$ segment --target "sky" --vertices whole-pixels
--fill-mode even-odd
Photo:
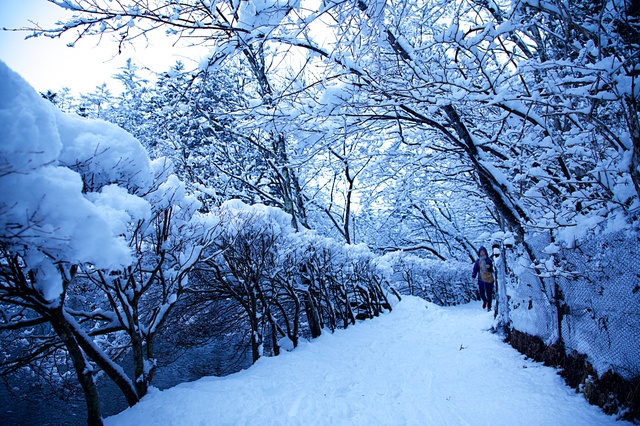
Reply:
[[[224,377],[208,377],[161,391],[154,389],[135,406],[105,420],[107,426],[204,425],[364,425],[440,425],[511,426],[528,425],[598,426],[631,424],[606,415],[566,385],[556,370],[530,360],[502,341],[500,336],[489,331],[493,321],[491,313],[481,309],[479,302],[455,307],[442,308],[415,297],[405,296],[391,312],[332,334],[326,333],[311,342],[303,342],[297,349],[277,357],[263,358],[246,370]]]
[[[189,61],[186,55],[197,55],[194,49],[186,50],[171,47],[171,41],[158,32],[157,37],[149,46],[140,44],[129,48],[118,56],[116,44],[105,40],[98,45],[98,38],[89,38],[78,42],[74,48],[67,47],[67,43],[73,41],[73,37],[67,36],[60,39],[52,39],[44,37],[25,39],[29,32],[10,32],[0,30],[0,59],[29,82],[37,91],[58,90],[66,86],[79,93],[87,93],[106,82],[114,92],[119,90],[117,81],[110,79],[126,62],[127,58],[133,58],[138,65],[158,72],[168,69],[176,60]],[[18,28],[31,26],[30,20],[44,27],[52,27],[58,21],[68,19],[72,14],[44,0],[0,0],[0,28]]]

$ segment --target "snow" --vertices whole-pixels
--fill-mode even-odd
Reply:
[[[142,184],[139,176],[144,174],[143,164],[149,160],[140,144],[116,126],[103,122],[84,120],[64,114],[42,98],[20,77],[0,61],[0,171],[0,228],[6,231],[2,242],[7,250],[19,253],[37,277],[36,285],[46,299],[53,302],[62,291],[62,282],[56,264],[61,261],[75,263],[89,262],[98,267],[106,268],[127,265],[131,260],[127,244],[118,234],[123,227],[115,218],[129,218],[129,213],[117,213],[115,208],[105,209],[108,190],[101,195],[83,194],[83,186],[88,186],[87,173],[93,173],[91,180],[95,190],[108,183],[122,183],[125,175],[133,176],[127,183]],[[143,155],[132,160],[123,162],[122,157],[134,153]],[[103,205],[93,204],[99,197]],[[126,152],[119,151],[117,147],[126,147]],[[106,148],[100,152],[99,146]]]
[[[238,28],[250,31],[254,30],[256,35],[261,35],[274,28],[284,19],[291,9],[299,10],[299,2],[296,0],[291,1],[287,0],[248,0],[240,3],[237,14],[238,16]]]
[[[389,313],[333,334],[326,333],[311,342],[302,342],[297,349],[277,357],[261,359],[251,368],[226,377],[210,377],[161,391],[154,389],[139,404],[105,420],[106,425],[215,425],[272,424],[303,425],[526,425],[537,424],[592,425],[623,424],[587,403],[583,397],[565,385],[555,370],[530,361],[502,341],[500,336],[489,331],[493,321],[491,314],[481,309],[477,302],[456,307],[442,308],[408,295]]]
[[[131,135],[115,125],[99,120],[91,120],[63,113],[33,90],[23,79],[0,62],[0,227],[4,232],[0,240],[7,252],[21,257],[27,271],[32,272],[35,279],[33,284],[48,302],[58,303],[64,288],[59,265],[89,264],[98,269],[112,270],[131,265],[131,249],[124,237],[134,224],[152,219],[152,208],[172,208],[181,211],[181,215],[174,214],[173,223],[181,224],[180,220],[188,221],[198,209],[199,203],[195,197],[186,195],[184,184],[171,174],[171,167],[165,159],[151,161],[145,148]],[[198,217],[192,226],[200,226],[211,219]],[[188,244],[182,243],[190,251]]]
[[[69,114],[64,114],[54,109],[57,123],[57,132],[63,143],[63,149],[58,159],[60,164],[71,168],[81,174],[86,185],[90,182],[92,191],[105,185],[117,183],[128,188],[134,192],[143,191],[152,183],[151,163],[146,149],[130,134],[117,126],[101,120],[88,120],[81,117]]]
[[[325,113],[330,113],[336,108],[338,108],[346,103],[351,97],[348,86],[342,83],[338,83],[328,86],[322,94],[318,104],[325,106]]]

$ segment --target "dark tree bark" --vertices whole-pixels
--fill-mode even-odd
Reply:
[[[93,376],[93,370],[88,363],[82,350],[76,338],[72,327],[66,319],[63,311],[63,307],[59,307],[43,314],[49,319],[54,330],[64,344],[72,360],[77,378],[82,388],[84,394],[88,415],[87,424],[91,426],[98,426],[103,424],[101,413],[99,394]]]

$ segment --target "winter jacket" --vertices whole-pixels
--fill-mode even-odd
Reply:
[[[475,279],[477,275],[478,277],[478,282],[483,282],[480,277],[480,258],[475,261],[473,268],[472,275],[472,279]],[[493,262],[490,257],[489,255],[485,260],[487,268],[489,272],[493,273]],[[484,247],[480,247],[479,252],[483,250],[483,248],[486,253],[487,251]]]

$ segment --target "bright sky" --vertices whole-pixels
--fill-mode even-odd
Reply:
[[[1,28],[15,28],[31,26],[30,20],[44,27],[53,27],[56,22],[70,17],[72,14],[44,0],[0,0],[0,59],[29,82],[37,90],[41,92],[51,89],[55,91],[67,86],[78,93],[87,93],[93,91],[95,87],[105,82],[112,86],[118,84],[110,79],[125,63],[128,58],[132,58],[141,67],[145,66],[155,71],[164,71],[179,59],[186,63],[190,61],[183,56],[185,52],[192,56],[201,54],[191,47],[187,52],[172,48],[170,44],[172,40],[162,39],[162,33],[158,32],[159,39],[155,40],[153,46],[139,45],[136,50],[130,47],[117,57],[117,46],[105,40],[98,46],[98,38],[88,38],[79,42],[73,49],[66,45],[74,39],[68,36],[61,39],[52,39],[43,37],[24,40],[28,33],[2,31]]]

